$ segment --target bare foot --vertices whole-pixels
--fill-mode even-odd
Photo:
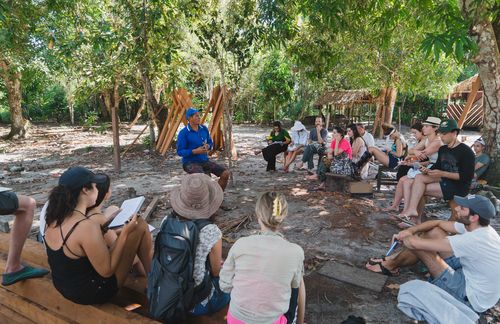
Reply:
[[[306,176],[306,179],[311,180],[317,180],[318,178],[318,177],[315,173],[314,175],[310,175]]]
[[[387,207],[382,209],[382,211],[387,212],[399,212],[399,207],[397,206],[395,207],[391,205],[392,206]]]

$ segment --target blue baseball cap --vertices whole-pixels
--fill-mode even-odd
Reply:
[[[192,107],[190,107],[186,112],[186,119],[188,119],[195,114],[199,112],[200,111]]]
[[[99,175],[94,173],[88,169],[84,167],[78,166],[68,168],[60,177],[59,180],[59,184],[71,190],[73,190],[81,188],[85,185],[91,183],[105,183],[107,180],[105,175]]]
[[[483,219],[490,219],[496,216],[496,210],[492,202],[487,198],[483,196],[477,195],[469,195],[465,197],[461,197],[455,195],[453,199],[458,205],[464,207],[468,208],[472,210]]]

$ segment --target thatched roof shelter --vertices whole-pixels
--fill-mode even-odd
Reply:
[[[313,105],[319,107],[326,105],[346,105],[368,103],[374,103],[374,97],[366,90],[337,90],[335,91],[328,91],[323,94]]]
[[[452,90],[451,93],[456,93],[471,92],[472,88],[472,83],[476,81],[478,77],[478,73],[470,78],[467,79],[455,85]],[[483,86],[482,83],[479,89],[479,90],[483,90]]]

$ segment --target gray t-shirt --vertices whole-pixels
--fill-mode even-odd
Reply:
[[[488,166],[490,163],[490,158],[487,154],[483,153],[475,157],[475,164],[480,163],[484,164],[483,165],[482,167],[476,170],[475,171],[476,177],[478,178],[482,176],[488,167]]]
[[[309,133],[309,140],[313,141],[314,142],[318,142],[317,132],[316,128],[312,128]],[[324,128],[322,128],[320,132],[321,137],[326,144],[326,142],[328,133],[326,129]]]

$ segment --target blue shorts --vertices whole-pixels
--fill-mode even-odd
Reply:
[[[402,159],[397,157],[390,153],[388,154],[389,160],[388,168],[394,169]]]
[[[461,264],[460,259],[454,256],[450,256],[444,260],[448,265],[448,268],[438,275],[437,277],[429,281],[433,284],[437,286],[446,291],[458,300],[471,307],[468,301],[466,294],[466,285],[465,278]]]

